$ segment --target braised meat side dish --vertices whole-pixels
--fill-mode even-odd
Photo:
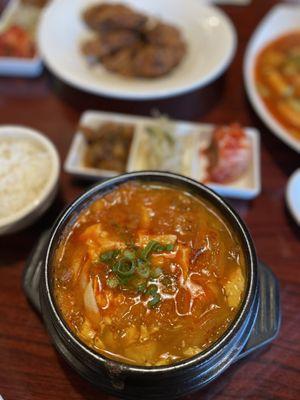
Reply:
[[[105,31],[109,31],[117,29],[126,29],[131,30],[138,31],[142,30],[145,25],[147,21],[147,17],[142,14],[136,12],[124,5],[120,4],[115,4],[103,3],[98,5],[94,5],[85,10],[83,14],[83,18],[86,23],[90,29],[101,32]]]
[[[105,31],[98,35],[94,38],[88,41],[82,46],[82,50],[84,54],[93,56],[99,58],[99,59],[117,52],[122,49],[127,47],[131,47],[140,42],[134,32],[127,30],[118,29],[114,31]]]
[[[129,124],[110,122],[106,122],[96,128],[93,128],[81,125],[80,130],[84,135],[87,142],[87,148],[84,159],[84,164],[89,167],[120,172],[126,172],[126,166],[134,131],[134,126]]]
[[[21,0],[21,3],[27,5],[33,6],[41,8],[45,6],[48,2],[50,0]]]
[[[78,217],[71,228],[65,232],[53,258],[54,288],[56,303],[70,329],[83,343],[104,356],[130,364],[151,366],[168,365],[193,356],[206,349],[218,340],[226,331],[239,312],[246,288],[246,264],[242,245],[237,235],[219,211],[208,202],[174,187],[155,183],[129,182],[114,189],[88,206]]]
[[[100,62],[107,70],[124,76],[128,76],[146,78],[154,78],[165,75],[172,71],[182,60],[186,52],[186,44],[179,29],[173,26],[160,21],[155,21],[143,14],[139,13],[124,5],[103,3],[103,4],[91,6],[83,12],[83,19],[87,26],[95,33],[94,37],[84,42],[81,47],[82,53],[89,60],[94,63]]]

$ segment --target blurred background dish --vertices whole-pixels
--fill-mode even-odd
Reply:
[[[258,114],[275,135],[296,151],[300,153],[300,5],[278,5],[272,9],[259,25],[251,39],[246,52],[244,63],[244,77],[247,93],[254,108]],[[264,75],[260,71],[264,67]],[[263,60],[265,65],[261,65]]]
[[[184,60],[187,50],[187,44],[180,28],[163,20],[155,18],[152,14],[142,13],[126,5],[105,2],[89,6],[82,11],[81,17],[86,26],[91,32],[91,37],[79,43],[82,52],[91,68],[96,65],[102,65],[106,70],[124,77],[154,79],[168,75]]]
[[[128,6],[137,12],[153,17],[175,26],[180,32],[186,44],[187,52],[178,66],[170,74],[157,78],[124,78],[108,71],[100,64],[89,65],[82,54],[80,44],[91,37],[91,33],[82,19],[82,14],[87,7],[96,1],[87,0],[54,0],[47,7],[42,17],[39,32],[39,47],[44,61],[51,71],[67,83],[80,89],[100,95],[126,99],[146,99],[167,97],[180,94],[203,86],[215,79],[227,68],[234,54],[236,46],[236,35],[234,27],[228,17],[218,8],[202,4],[196,0],[187,0],[183,8],[181,0],[166,0],[162,2],[130,0],[125,0],[121,3]],[[98,1],[97,5],[105,2]]]
[[[291,175],[288,181],[286,191],[286,199],[287,205],[293,217],[298,225],[300,226],[300,168],[299,168]]]
[[[0,190],[1,194],[0,201],[0,235],[18,231],[34,222],[40,216],[44,213],[51,204],[55,196],[56,192],[60,169],[60,163],[57,151],[51,141],[40,133],[32,129],[19,126],[0,126]]]
[[[42,62],[37,51],[36,44],[36,31],[42,6],[45,5],[46,1],[30,0],[10,0],[0,18],[0,75],[9,76],[37,77],[42,71]]]

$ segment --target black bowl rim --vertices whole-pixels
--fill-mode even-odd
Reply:
[[[96,184],[77,198],[63,211],[54,224],[47,249],[45,259],[44,278],[46,289],[46,294],[52,311],[56,321],[60,327],[72,342],[81,348],[84,352],[89,354],[93,359],[104,364],[109,364],[109,368],[123,369],[131,372],[146,373],[164,373],[185,368],[194,366],[206,362],[220,351],[234,336],[240,329],[247,316],[256,292],[257,272],[257,261],[255,248],[251,236],[242,220],[230,205],[221,197],[211,189],[199,182],[185,176],[169,172],[155,171],[139,171],[137,172],[130,172],[117,176]],[[49,283],[50,279],[50,275],[49,260],[51,259],[52,249],[56,244],[56,235],[70,215],[80,206],[95,195],[126,182],[132,180],[138,180],[142,181],[145,177],[152,178],[154,183],[156,177],[159,184],[159,178],[174,180],[193,187],[197,190],[204,191],[206,195],[212,199],[212,204],[217,207],[217,204],[221,205],[225,212],[225,217],[230,216],[230,222],[236,225],[245,243],[245,248],[247,249],[249,261],[249,276],[246,295],[240,308],[239,312],[230,326],[218,340],[206,349],[192,357],[180,361],[176,363],[162,366],[138,366],[129,364],[111,359],[94,351],[78,338],[70,329],[67,325],[57,305]],[[176,186],[176,182],[170,182]]]

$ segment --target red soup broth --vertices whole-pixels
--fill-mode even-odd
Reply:
[[[139,183],[126,183],[98,199],[82,212],[72,227],[64,237],[56,251],[53,260],[54,282],[54,292],[57,305],[70,330],[83,342],[95,351],[114,360],[141,366],[153,366],[168,365],[193,356],[208,348],[223,335],[237,315],[245,293],[245,260],[238,236],[218,210],[206,201],[173,187]]]

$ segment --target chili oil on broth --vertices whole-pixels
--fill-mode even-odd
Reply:
[[[74,334],[92,349],[107,357],[130,364],[145,366],[168,365],[193,356],[207,348],[219,339],[226,331],[238,313],[245,292],[245,261],[241,245],[236,235],[223,218],[209,203],[175,188],[138,183],[126,183],[92,203],[78,218],[71,230],[61,242],[53,258],[54,282],[54,293],[57,304],[67,324]]]
[[[265,105],[278,122],[286,128],[291,136],[300,140],[300,30],[288,33],[269,43],[266,47],[262,49],[257,58],[255,68],[255,78],[258,91]]]

